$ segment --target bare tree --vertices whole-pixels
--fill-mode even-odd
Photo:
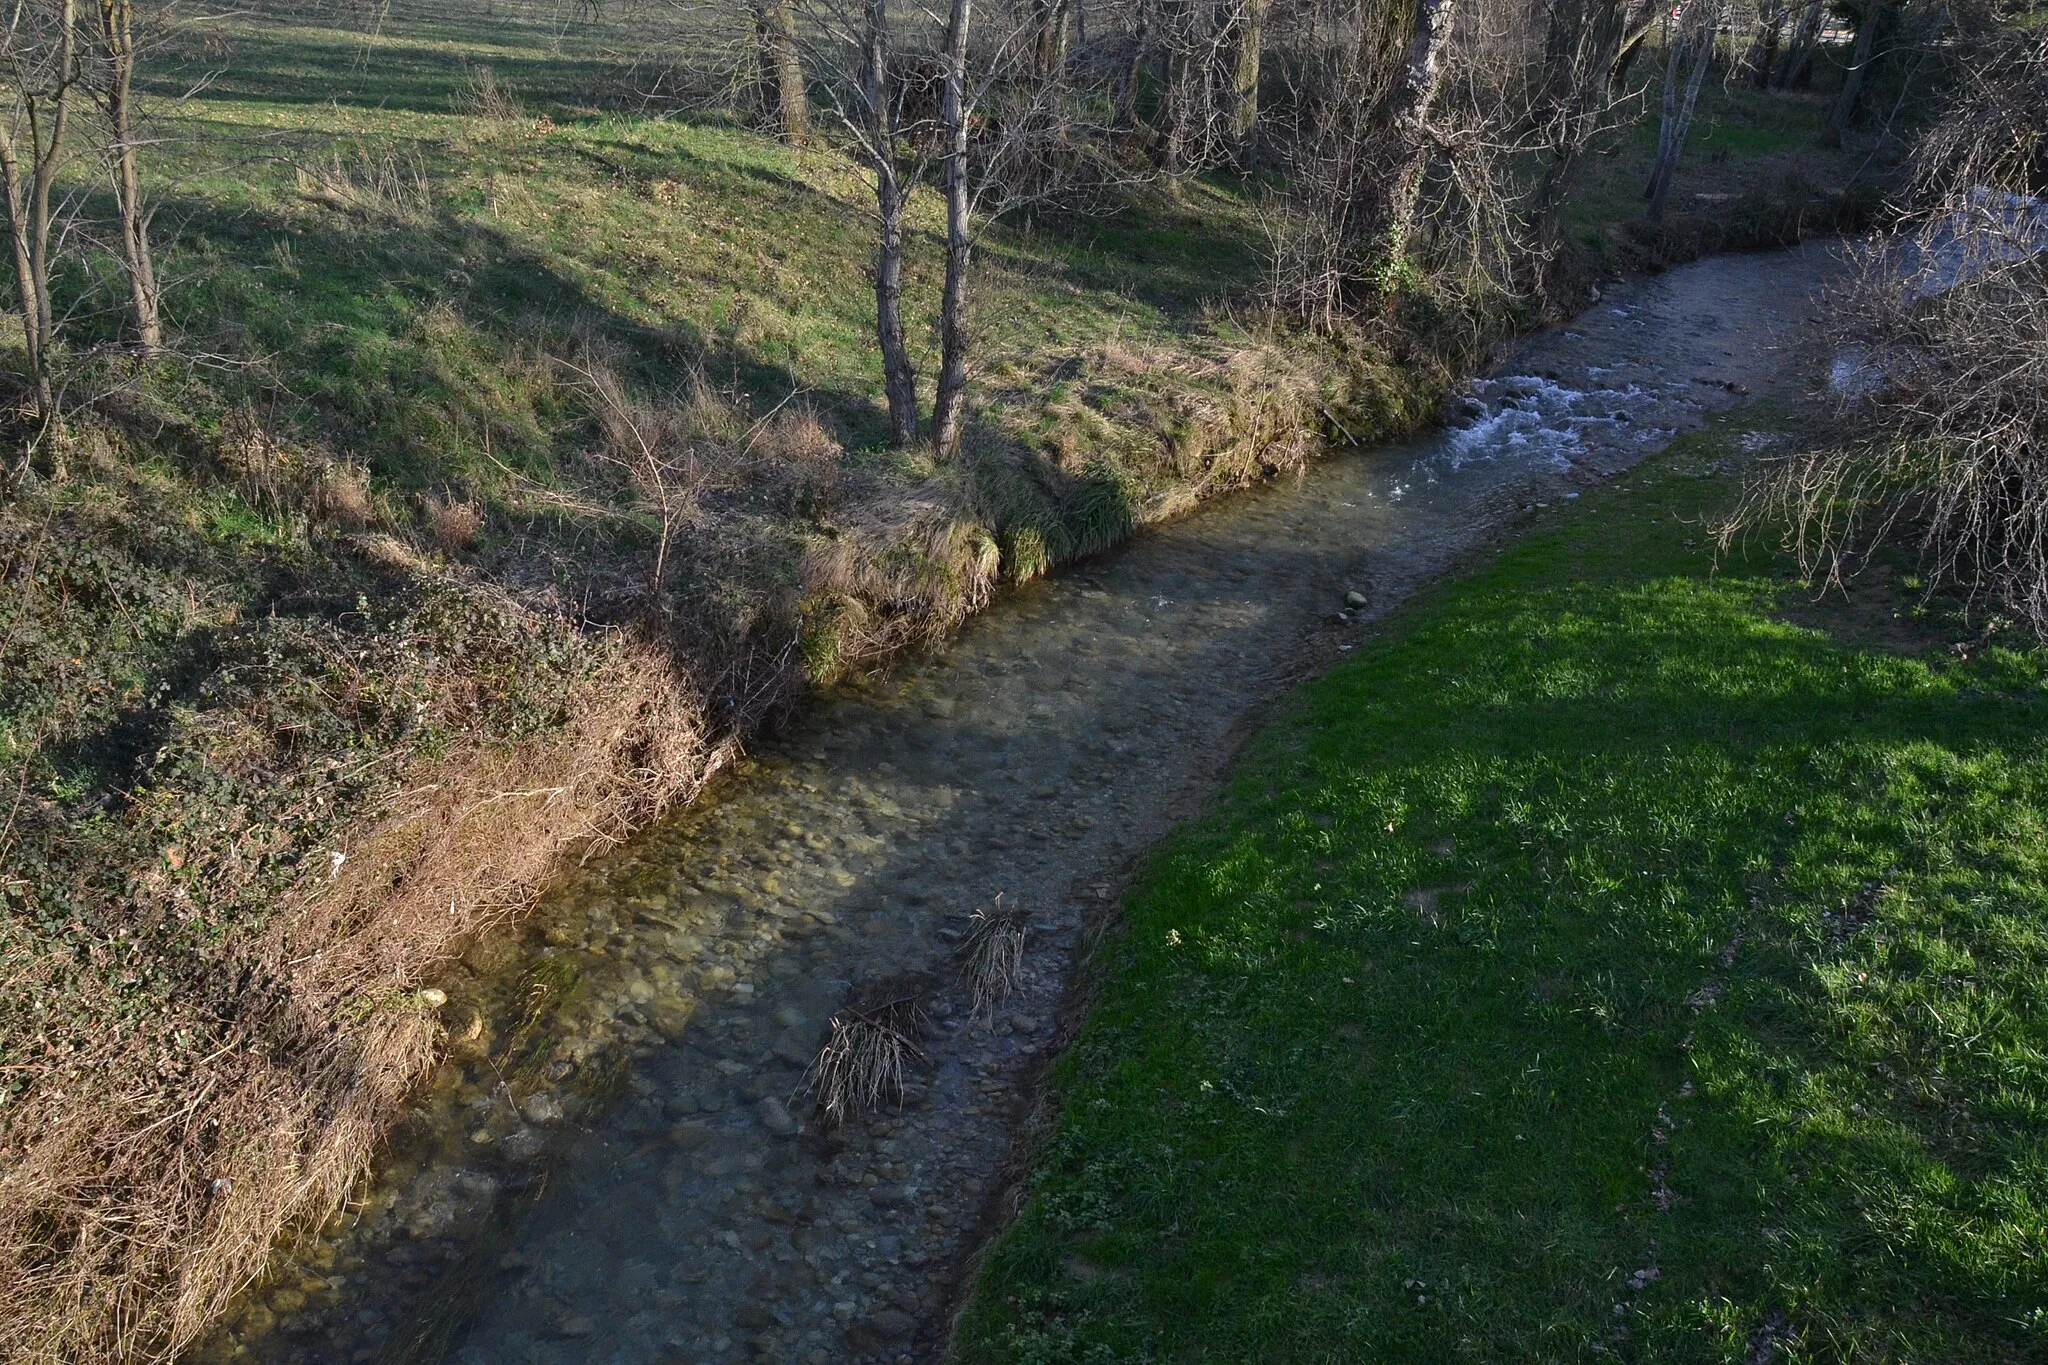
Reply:
[[[57,344],[56,315],[51,293],[52,201],[56,178],[71,156],[70,138],[73,98],[80,79],[76,0],[59,0],[54,4],[18,3],[10,8],[5,40],[7,111],[0,123],[0,185],[3,189],[24,331],[28,370],[38,422],[46,426],[55,417],[55,392],[52,371]]]
[[[1789,9],[1783,4],[1770,4],[1759,11],[1757,28],[1737,72],[1758,90],[1768,88],[1785,24],[1789,16]]]
[[[1161,164],[1168,176],[1177,179],[1200,169],[1207,162],[1216,106],[1213,98],[1215,39],[1210,26],[1211,5],[1205,0],[1158,0],[1166,49],[1166,69],[1163,112],[1164,136]]]
[[[799,34],[811,47],[822,99],[873,177],[875,196],[875,267],[876,339],[882,357],[884,390],[893,441],[906,446],[916,439],[919,426],[915,370],[906,339],[902,309],[907,204],[920,172],[921,160],[906,144],[915,143],[919,120],[905,128],[906,83],[896,61],[894,22],[888,0],[812,0],[807,11],[811,21]]]
[[[1611,72],[1626,31],[1628,0],[1554,0],[1546,29],[1542,90],[1538,105],[1549,153],[1533,194],[1532,211],[1536,220],[1536,286],[1541,288],[1541,271],[1557,250],[1570,178],[1612,102]]]
[[[1412,225],[1423,166],[1430,149],[1428,118],[1438,90],[1457,8],[1453,0],[1417,0],[1408,47],[1380,116],[1383,128],[1374,184],[1366,191],[1377,201],[1363,218],[1362,244],[1389,263],[1401,257]]]
[[[1609,91],[1618,96],[1627,89],[1628,75],[1635,59],[1668,12],[1658,0],[1633,0],[1624,26],[1625,36],[1615,56],[1609,82]]]
[[[1888,7],[1880,0],[1865,0],[1857,17],[1856,34],[1843,86],[1833,107],[1828,125],[1821,138],[1824,145],[1839,146],[1847,132],[1860,104],[1868,73],[1874,59],[1874,43],[1879,29],[1885,21]]]
[[[946,211],[946,259],[939,322],[941,352],[932,417],[932,441],[939,458],[952,458],[961,446],[970,367],[969,274],[976,235],[989,220],[1027,205],[1063,200],[1071,191],[1097,188],[1106,163],[1089,151],[1102,130],[1076,113],[1080,103],[1100,104],[1104,91],[1094,87],[1084,97],[1069,86],[1065,63],[1048,68],[1041,60],[1042,14],[1034,2],[1028,11],[991,0],[979,21],[971,0],[949,0],[940,58],[939,126]]]
[[[1266,19],[1272,0],[1238,0],[1230,24],[1230,134],[1233,143],[1240,148],[1250,141],[1258,125],[1261,67]]]
[[[98,60],[99,78],[93,85],[106,124],[119,221],[120,254],[129,286],[131,320],[138,348],[144,356],[155,354],[162,345],[159,296],[149,241],[150,214],[145,207],[139,166],[133,93],[136,58],[133,0],[99,0]]]
[[[1861,276],[1831,298],[1831,334],[1854,350],[1858,381],[1841,394],[1837,444],[1798,449],[1758,467],[1743,503],[1720,531],[1724,547],[1744,531],[1767,529],[1782,537],[1809,575],[1831,585],[1855,574],[1886,541],[1918,550],[1928,591],[1954,590],[1997,606],[2048,638],[2048,214],[2040,207],[2048,177],[2048,37],[2039,28],[2003,27],[1960,34],[1949,47],[1949,106],[1913,147],[1906,187],[1898,196],[1899,230],[1860,246]]]
[[[943,90],[940,119],[946,140],[944,179],[947,212],[945,273],[940,316],[941,358],[933,415],[933,446],[942,459],[956,454],[962,433],[967,375],[967,275],[972,245],[968,154],[967,61],[973,0],[950,0],[943,58]]]
[[[1063,73],[1068,55],[1070,30],[1078,13],[1077,0],[1031,0],[1034,20],[1033,72],[1042,79],[1055,78]]]
[[[867,0],[863,48],[862,106],[867,118],[861,130],[876,181],[878,230],[876,276],[877,336],[884,362],[885,390],[894,438],[899,445],[915,441],[917,432],[917,405],[914,371],[905,340],[901,309],[906,195],[897,149],[899,105],[889,61],[890,39],[887,0]]]
[[[1778,81],[1779,89],[1803,89],[1810,83],[1812,67],[1824,26],[1824,0],[1809,0],[1794,30]]]
[[[810,113],[805,75],[798,49],[795,9],[792,0],[755,0],[754,16],[761,105],[785,141],[792,146],[802,146],[810,133]]]
[[[1712,57],[1719,20],[1719,0],[1690,0],[1680,15],[1668,50],[1662,90],[1658,149],[1646,195],[1645,217],[1659,221],[1665,212],[1678,161],[1696,109],[1699,92]]]
[[[1138,125],[1137,105],[1140,80],[1155,37],[1155,11],[1159,0],[1135,0],[1133,21],[1126,44],[1113,97],[1114,118],[1117,128],[1133,131]]]

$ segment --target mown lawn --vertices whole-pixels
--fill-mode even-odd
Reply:
[[[1881,589],[1821,608],[1764,552],[1716,565],[1696,517],[1732,492],[1700,462],[1724,457],[1727,428],[1698,438],[1397,620],[1380,641],[1300,693],[1250,750],[1212,813],[1171,841],[1137,882],[1099,964],[1099,1003],[1055,1077],[1055,1123],[1022,1216],[987,1264],[956,1349],[963,1361],[1300,1360],[2011,1361],[2048,1359],[2048,882],[2042,830],[2048,803],[2048,655]]]

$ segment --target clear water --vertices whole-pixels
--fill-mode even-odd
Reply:
[[[1006,596],[942,651],[819,702],[701,802],[563,881],[520,935],[479,947],[446,982],[452,1031],[483,1021],[426,1087],[361,1202],[295,1249],[194,1358],[305,1362],[606,1362],[915,1360],[935,1355],[963,1267],[1003,1213],[1005,1164],[1027,1119],[1035,1069],[1056,1050],[1068,972],[1141,852],[1201,802],[1265,701],[1356,647],[1381,612],[1581,487],[1617,473],[1741,392],[1786,393],[1806,371],[1790,340],[1833,258],[1820,248],[1713,260],[1622,287],[1568,328],[1532,337],[1472,389],[1445,429],[1412,445],[1340,455],[1293,483],[1238,497],[1142,535],[1125,550]],[[801,1076],[851,989],[922,972],[934,1022],[905,1107],[825,1132],[803,1102]],[[970,913],[1001,898],[1031,916],[1023,982],[992,1018],[970,1020],[953,950]]]

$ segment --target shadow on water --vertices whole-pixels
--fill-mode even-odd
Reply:
[[[614,1362],[926,1359],[1002,1169],[1079,944],[1136,858],[1207,792],[1259,705],[1360,642],[1370,622],[1510,526],[1526,509],[1623,470],[1729,395],[1702,375],[1770,393],[1798,380],[1776,341],[1826,267],[1820,250],[1803,252],[1712,261],[1629,287],[1568,329],[1531,339],[1506,374],[1478,385],[1464,427],[1409,446],[1333,459],[1292,484],[1236,497],[1004,599],[945,648],[874,683],[819,700],[703,801],[565,880],[515,939],[479,944],[446,981],[454,1052],[415,1104],[375,1181],[350,1216],[279,1263],[230,1327],[193,1357],[288,1362]],[[918,970],[933,974],[932,1029],[903,1107],[827,1132],[805,1110],[800,1085],[833,1013],[859,984]],[[1029,951],[1018,991],[991,1016],[971,1020],[953,956],[971,912],[998,897],[1029,912]]]

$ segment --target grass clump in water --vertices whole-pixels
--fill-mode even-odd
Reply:
[[[1056,1128],[1043,1146],[1022,1215],[987,1261],[955,1349],[961,1361],[1215,1359],[2024,1360],[2048,1350],[2042,1116],[2048,1095],[2048,873],[2040,838],[2048,808],[2048,655],[1956,637],[1961,628],[1866,583],[1851,604],[1820,603],[1775,560],[1712,561],[1696,518],[1732,490],[1688,467],[1728,453],[1704,436],[1406,615],[1383,640],[1303,691],[1248,754],[1215,811],[1167,845],[1130,895],[1122,935],[1105,951],[1097,1009],[1055,1077]]]

